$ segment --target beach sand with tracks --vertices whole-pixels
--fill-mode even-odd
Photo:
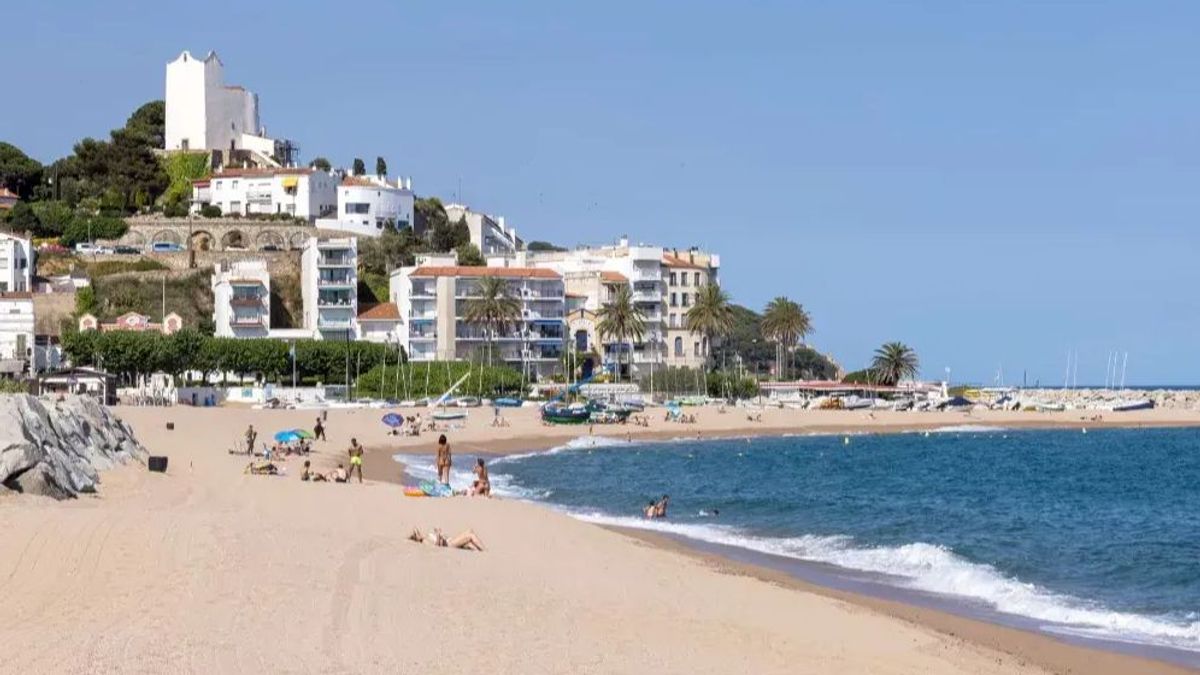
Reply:
[[[878,673],[1173,672],[1180,669],[1156,662],[1074,646],[1050,638],[926,610],[813,588],[782,577],[681,549],[667,542],[586,524],[538,505],[502,499],[406,499],[393,453],[433,452],[436,433],[415,438],[386,436],[379,410],[332,410],[328,418],[329,442],[318,442],[312,461],[323,470],[345,461],[351,435],[368,447],[365,484],[301,483],[299,459],[290,459],[284,476],[244,475],[247,457],[228,454],[250,422],[260,429],[260,440],[283,428],[313,426],[316,410],[116,408],[151,452],[171,458],[165,475],[134,465],[105,472],[99,494],[65,502],[22,496],[0,498],[0,580],[4,599],[0,622],[3,672],[104,672],[741,673]],[[878,413],[766,410],[761,422],[747,420],[745,410],[702,408],[696,424],[664,423],[661,410],[647,410],[651,427],[595,427],[594,435],[668,438],[887,431],[962,426],[1199,425],[1200,413],[1150,410],[1086,421],[1077,413]],[[532,408],[504,411],[512,426],[493,429],[491,409],[474,409],[462,428],[447,431],[461,468],[478,455],[550,447],[589,433],[588,427],[544,427]],[[413,527],[441,527],[449,536],[471,527],[487,546],[483,553],[435,548],[406,540]]]

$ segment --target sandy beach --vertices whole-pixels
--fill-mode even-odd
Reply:
[[[0,499],[0,570],[5,600],[0,639],[7,649],[2,672],[352,672],[637,673],[649,672],[890,673],[1185,672],[1167,664],[1075,646],[1046,637],[936,612],[809,586],[786,577],[691,552],[662,539],[612,531],[530,504],[500,499],[416,499],[403,497],[393,453],[432,452],[436,434],[415,438],[386,436],[377,410],[330,411],[327,443],[318,443],[313,464],[326,469],[343,460],[351,435],[368,447],[363,486],[301,483],[299,459],[288,460],[286,477],[243,475],[247,457],[227,454],[252,422],[264,437],[289,426],[311,427],[316,411],[182,408],[116,408],[152,453],[171,457],[165,476],[134,465],[106,472],[98,495],[65,502],[17,496]],[[696,424],[667,423],[651,409],[649,427],[595,427],[595,435],[669,438],[794,433],[878,432],[966,425],[1070,427],[1200,425],[1198,412],[1152,410],[1080,420],[1091,413],[875,413],[766,410],[760,422],[747,421],[745,411],[705,409]],[[511,427],[492,429],[490,409],[476,409],[463,427],[446,432],[462,466],[475,455],[550,447],[589,432],[587,427],[543,427],[532,408],[506,411]],[[443,528],[449,535],[472,527],[488,548],[482,553],[433,548],[405,540],[412,526]]]

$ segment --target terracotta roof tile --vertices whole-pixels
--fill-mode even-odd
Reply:
[[[358,316],[358,321],[397,321],[401,319],[399,309],[395,303],[388,302],[377,304],[361,312]]]
[[[539,268],[462,266],[423,266],[416,269],[411,276],[416,277],[440,277],[444,276],[465,277],[537,278],[552,279],[560,279],[561,275],[551,269]]]
[[[663,260],[663,264],[669,267],[693,269],[701,270],[706,269],[703,265],[697,264],[674,256],[664,255]]]
[[[624,275],[618,272],[610,271],[601,271],[600,278],[603,283],[609,283],[624,284],[629,282],[629,279]]]

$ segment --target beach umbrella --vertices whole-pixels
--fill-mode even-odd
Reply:
[[[297,435],[295,430],[284,430],[276,433],[274,436],[275,442],[286,443],[298,441],[300,437]]]
[[[300,439],[306,439],[311,440],[315,438],[315,436],[312,432],[305,429],[293,429],[292,432]]]
[[[396,428],[402,426],[404,423],[404,418],[400,415],[396,413],[388,413],[382,417],[382,422],[389,427]]]

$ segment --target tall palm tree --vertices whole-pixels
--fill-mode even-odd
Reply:
[[[705,354],[706,360],[711,352],[714,340],[728,336],[732,331],[734,324],[733,308],[728,295],[718,284],[711,282],[700,287],[695,296],[694,303],[685,315],[685,326],[689,332],[704,334],[708,347]]]
[[[776,342],[777,366],[777,374],[781,379],[785,376],[786,365],[785,357],[797,343],[812,331],[811,318],[802,305],[782,296],[778,296],[769,302],[764,311],[761,327],[764,338]]]
[[[872,361],[871,370],[879,383],[886,385],[895,385],[906,377],[915,378],[919,371],[919,362],[916,352],[911,348],[900,342],[886,343],[876,350]]]
[[[643,334],[645,329],[645,320],[643,312],[634,304],[630,287],[626,285],[618,288],[612,300],[601,307],[596,313],[599,320],[595,328],[602,338],[612,338],[621,344]],[[618,350],[617,361],[617,375],[618,381],[620,376],[620,354]]]
[[[477,290],[478,297],[470,299],[466,304],[463,317],[468,323],[483,326],[488,352],[488,365],[492,364],[493,342],[498,332],[520,320],[522,306],[521,301],[510,294],[508,285],[503,279],[496,277],[483,277],[479,282]]]

